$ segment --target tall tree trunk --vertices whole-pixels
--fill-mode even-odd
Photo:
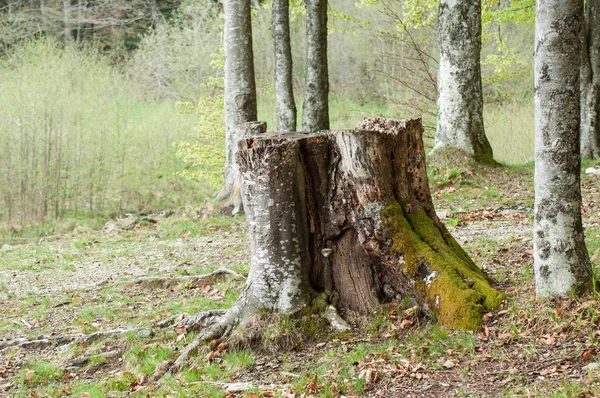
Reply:
[[[157,2],[157,0],[151,0],[150,4],[151,10],[151,14],[152,22],[153,26],[156,26],[162,22],[162,16],[159,9]]]
[[[290,34],[289,19],[289,0],[273,0],[273,6],[272,19],[273,23],[272,27],[275,53],[275,80],[276,104],[277,130],[282,132],[289,131],[296,131],[296,108],[293,91],[292,70],[292,58]]]
[[[71,10],[71,0],[63,0],[63,10],[64,32],[64,41],[65,45],[70,45],[72,41],[72,33]]]
[[[600,37],[600,0],[586,0],[585,20],[582,35],[581,62],[581,148],[581,156],[585,158],[595,158],[600,156]]]
[[[591,264],[585,244],[581,216],[580,159],[580,142],[579,138],[580,118],[580,38],[582,23],[582,2],[578,0],[538,0],[536,8],[536,41],[534,58],[535,80],[535,110],[536,132],[535,179],[534,262],[537,296],[561,295],[573,292],[580,294],[590,291],[592,287]]]
[[[40,0],[40,10],[42,22],[42,32],[47,36],[49,32],[49,24],[48,17],[47,13],[46,0]]]
[[[239,128],[243,123],[257,120],[257,104],[252,43],[251,11],[250,0],[223,0],[224,18],[225,84],[225,100],[226,148],[226,160],[224,176],[224,186],[215,199],[220,200],[228,199],[232,203],[241,203],[239,187],[238,171],[235,159],[239,140],[243,132]],[[238,206],[234,206],[234,214],[242,209]]]
[[[77,43],[80,43],[82,38],[81,35],[82,30],[83,10],[83,0],[78,0],[78,8],[76,37]]]
[[[302,124],[304,132],[311,132],[329,129],[329,119],[328,98],[329,86],[327,48],[327,0],[305,0],[306,10],[306,24],[307,48],[305,74],[305,91],[304,95]]]
[[[438,120],[433,153],[446,148],[458,148],[479,162],[493,164],[494,162],[492,149],[485,134],[483,118],[483,100],[480,63],[481,41],[481,0],[440,0],[438,22],[440,56],[438,78]]]

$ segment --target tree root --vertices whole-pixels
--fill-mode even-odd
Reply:
[[[218,320],[224,316],[228,312],[225,310],[209,310],[211,311],[200,312],[194,315],[185,317],[178,322],[173,325],[174,328],[179,327],[184,327],[188,331],[196,331],[204,329],[218,322]]]
[[[194,328],[203,328],[193,341],[178,352],[176,352],[172,358],[158,365],[152,375],[148,378],[147,382],[155,382],[159,380],[166,374],[175,374],[185,366],[191,357],[197,352],[199,347],[205,342],[228,337],[234,328],[239,324],[241,311],[243,308],[239,299],[228,311],[218,310],[202,312],[181,321],[179,323],[187,328],[190,327],[194,330]],[[243,291],[240,297],[245,296]]]
[[[123,351],[118,349],[99,354],[83,356],[75,357],[61,363],[60,366],[67,370],[72,370],[87,365],[91,361],[95,359],[101,359],[108,360],[120,357]]]
[[[127,285],[136,285],[145,288],[169,288],[184,283],[192,284],[213,277],[227,274],[232,275],[237,279],[241,279],[243,277],[234,271],[224,267],[220,267],[220,268],[210,273],[201,275],[190,275],[175,277],[143,277],[136,279],[122,282]]]
[[[130,333],[135,333],[141,336],[150,336],[154,333],[152,329],[144,328],[134,328],[130,329],[117,329],[100,331],[85,335],[74,336],[64,335],[48,337],[47,338],[41,337],[34,339],[21,338],[10,340],[0,340],[0,353],[13,348],[41,348],[49,346],[59,346],[81,342],[90,343],[99,339],[114,336],[121,336]]]
[[[333,305],[329,305],[324,311],[323,316],[329,321],[331,325],[336,331],[341,332],[347,331],[352,329],[350,325],[340,316],[337,310]]]

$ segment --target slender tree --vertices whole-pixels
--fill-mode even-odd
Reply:
[[[329,120],[328,97],[329,87],[327,53],[327,0],[305,0],[306,10],[306,24],[307,46],[305,79],[305,88],[303,108],[303,116],[302,125],[304,131],[309,132],[329,129]]]
[[[600,0],[587,0],[585,6],[585,11],[584,26],[582,36],[581,61],[581,156],[585,158],[595,158],[600,156],[600,48]]]
[[[440,59],[438,75],[438,121],[433,152],[446,147],[457,148],[463,150],[477,161],[484,163],[494,163],[492,149],[485,135],[483,117],[483,102],[480,61],[481,43],[481,0],[440,0],[438,20]]]
[[[289,0],[273,0],[272,22],[273,37],[275,53],[275,80],[276,102],[277,129],[280,131],[296,131],[296,108],[294,99],[292,79],[292,58],[289,23]]]
[[[216,198],[218,200],[231,199],[234,206],[234,214],[240,211],[241,199],[239,190],[238,171],[235,159],[237,151],[237,144],[242,135],[239,127],[243,124],[257,119],[257,105],[252,42],[251,15],[251,0],[224,0],[223,4],[224,16],[225,86],[225,95],[226,153],[226,161],[223,188]]]
[[[534,58],[535,80],[535,128],[536,132],[535,175],[534,265],[536,278],[536,290],[538,297],[572,293],[581,294],[592,290],[591,264],[585,244],[581,216],[580,161],[579,149],[580,107],[580,36],[582,25],[583,2],[579,0],[538,0],[536,7],[536,40]]]

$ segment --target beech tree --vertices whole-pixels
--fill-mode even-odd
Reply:
[[[535,81],[535,128],[536,132],[535,171],[534,265],[536,278],[536,290],[538,297],[550,295],[581,294],[588,292],[592,289],[591,265],[585,243],[581,217],[580,150],[579,130],[580,126],[580,34],[582,26],[582,2],[578,0],[538,0],[536,7],[536,41],[534,57]]]
[[[289,22],[289,0],[273,0],[272,25],[275,56],[275,81],[276,105],[277,131],[296,131],[296,108],[293,91],[292,70],[292,57]]]
[[[264,312],[293,315],[321,313],[337,329],[344,330],[350,327],[342,317],[372,316],[380,304],[388,302],[409,303],[450,328],[477,329],[481,323],[483,314],[497,306],[505,296],[492,288],[481,270],[453,238],[436,215],[427,180],[421,120],[403,121],[376,118],[365,120],[357,130],[316,132],[311,134],[272,133],[247,136],[240,140],[237,158],[241,176],[241,184],[250,237],[251,261],[247,282],[238,299],[225,314],[210,312],[198,317],[209,322],[192,343],[180,353],[170,369],[178,369],[203,341],[228,337],[232,330]]]
[[[252,47],[251,0],[223,0],[224,21],[224,37],[225,69],[224,74],[225,92],[224,96],[225,108],[226,142],[226,161],[224,175],[224,186],[216,197],[218,201],[227,200],[224,206],[233,205],[233,215],[241,211],[241,200],[237,167],[235,160],[238,142],[242,135],[241,124],[257,120],[257,106],[253,51]]]
[[[305,74],[305,87],[303,109],[302,129],[307,132],[329,129],[329,116],[328,99],[329,89],[327,43],[327,0],[305,0],[306,10],[306,32],[307,42]]]
[[[481,43],[481,0],[440,0],[438,17],[439,47],[440,51],[438,77],[438,119],[434,146],[432,153],[448,148],[458,148],[477,161],[484,163],[494,163],[493,152],[485,134],[483,118],[483,100],[480,63]]]
[[[582,35],[581,64],[581,156],[585,158],[595,158],[600,156],[600,49],[600,0],[586,0],[585,5],[585,10],[584,25]]]

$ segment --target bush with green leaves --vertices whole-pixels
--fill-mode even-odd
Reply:
[[[105,217],[127,212],[147,212],[190,202],[189,198],[181,198],[184,191],[180,181],[172,174],[178,163],[172,143],[181,140],[193,125],[193,117],[178,116],[174,104],[151,104],[138,101],[138,88],[113,66],[107,58],[96,51],[66,47],[57,41],[41,39],[24,43],[12,51],[7,58],[0,61],[0,147],[3,154],[0,158],[0,220],[25,224],[69,217]]]

